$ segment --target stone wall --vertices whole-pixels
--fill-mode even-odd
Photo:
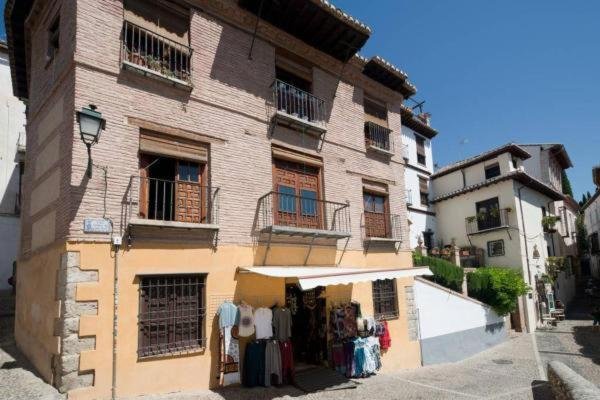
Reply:
[[[553,361],[548,364],[548,379],[550,383],[552,391],[556,400],[600,400],[600,388],[588,381],[561,362],[557,361]]]
[[[57,285],[57,296],[61,303],[60,316],[56,321],[56,330],[55,335],[60,338],[61,351],[53,360],[55,374],[54,384],[62,393],[78,388],[94,385],[94,371],[80,371],[80,355],[82,351],[95,349],[95,337],[80,337],[79,333],[80,317],[84,315],[95,315],[98,311],[97,302],[76,302],[76,290],[79,283],[98,281],[98,271],[85,271],[80,269],[80,261],[79,252],[67,252],[62,255]]]

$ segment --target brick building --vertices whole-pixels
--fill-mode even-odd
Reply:
[[[200,389],[217,386],[219,330],[214,322],[217,308],[224,300],[246,301],[256,307],[285,301],[287,285],[323,286],[327,306],[344,301],[359,301],[365,314],[388,320],[393,345],[382,357],[385,370],[420,366],[420,355],[412,290],[413,276],[429,272],[412,266],[407,224],[401,130],[401,102],[416,92],[404,73],[381,58],[364,59],[356,54],[371,34],[371,29],[323,0],[267,2],[254,1],[78,0],[8,0],[5,12],[14,94],[28,101],[27,150],[22,213],[22,243],[17,274],[16,341],[43,377],[72,398],[104,398]],[[88,171],[88,153],[81,137],[76,113],[92,104],[106,122],[98,142],[91,147],[92,169]],[[160,307],[166,293],[176,293],[194,317],[171,314],[176,334],[163,333],[173,326],[158,320],[148,307]]]

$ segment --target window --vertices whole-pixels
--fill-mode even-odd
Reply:
[[[425,140],[424,138],[419,136],[415,136],[416,145],[417,153],[417,162],[422,165],[426,165],[425,144]]]
[[[279,199],[279,212],[294,213],[296,212],[296,207],[295,188],[282,185],[278,185]]]
[[[591,251],[591,253],[595,254],[600,253],[600,245],[599,236],[598,232],[595,232],[589,236]]]
[[[501,256],[505,255],[504,240],[494,240],[496,241],[491,241],[487,242],[488,256],[489,257],[494,257]]]
[[[206,275],[196,274],[183,274],[181,275],[161,275],[140,277],[139,300],[139,319],[138,354],[140,358],[191,351],[201,348],[205,345],[204,327],[205,309],[205,281]]]
[[[386,197],[382,195],[375,194],[367,192],[366,191],[363,195],[365,212],[378,213],[384,213],[385,211]]]
[[[61,17],[57,16],[49,27],[48,32],[47,58],[49,61],[53,59],[58,51],[60,42],[60,18]]]
[[[386,195],[382,194],[369,192],[363,192],[364,218],[365,233],[366,237],[375,238],[387,238],[392,236],[390,220],[391,222],[390,216],[388,213],[388,199]]]
[[[182,181],[193,182],[199,182],[199,167],[198,163],[185,161],[178,161],[178,179]]]
[[[433,248],[433,236],[434,232],[430,230],[428,230],[423,232],[423,236],[424,244],[425,248],[429,250]]]
[[[500,176],[501,173],[499,164],[497,162],[496,164],[490,165],[485,167],[485,176],[486,180],[491,179],[495,177]]]
[[[479,231],[500,227],[502,222],[501,214],[499,206],[499,202],[498,197],[486,200],[476,203],[476,217]]]
[[[512,157],[511,161],[512,163],[513,168],[516,169],[518,168],[518,161],[516,157]]]
[[[430,205],[429,204],[429,196],[428,181],[426,178],[420,177],[419,178],[420,199],[421,205],[426,206]]]
[[[363,100],[364,113],[375,118],[378,119],[371,122],[379,122],[376,120],[387,121],[387,109],[386,105],[371,99],[365,96]]]
[[[301,193],[301,211],[303,216],[315,216],[317,213],[317,192],[315,191],[302,189],[300,193]]]
[[[396,289],[396,283],[395,279],[387,279],[383,280],[376,280],[372,282],[374,313],[376,318],[383,319],[390,319],[397,318],[399,314],[398,311],[398,299]]]

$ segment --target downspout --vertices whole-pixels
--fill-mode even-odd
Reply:
[[[517,189],[518,193],[519,203],[521,219],[525,246],[526,263],[527,267],[528,282],[530,287],[532,282],[528,248],[527,237],[523,208],[521,190],[526,187],[524,185]],[[526,303],[524,309],[528,321],[529,319],[529,313]]]
[[[118,397],[116,396],[117,386],[117,340],[118,308],[118,299],[119,255],[120,245],[115,245],[114,270],[114,279],[113,294],[114,298],[113,307],[113,344],[112,367],[112,376],[111,395],[111,399],[114,400]]]

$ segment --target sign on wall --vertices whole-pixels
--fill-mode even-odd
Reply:
[[[84,221],[84,233],[102,233],[107,234],[112,232],[112,225],[110,220],[101,218],[85,218]]]

